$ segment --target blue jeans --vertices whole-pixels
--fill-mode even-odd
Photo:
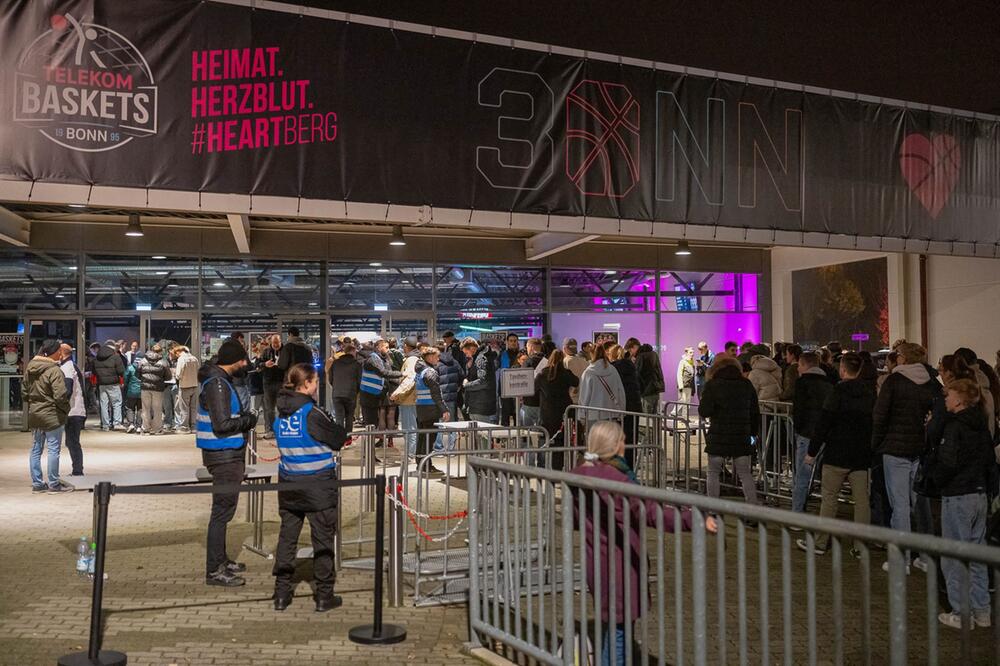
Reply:
[[[986,496],[983,492],[963,495],[942,497],[941,516],[942,536],[945,538],[979,544],[984,544],[988,509]],[[950,558],[942,558],[941,564],[947,587],[948,599],[953,612],[962,612],[964,604],[965,596],[962,584],[964,566],[960,562]],[[969,570],[971,610],[990,612],[990,600],[987,567],[980,563],[970,563]]]
[[[456,435],[453,430],[448,432],[439,432],[436,437],[434,448],[435,451],[447,450],[451,451],[455,449]],[[451,420],[456,420],[456,403],[453,401],[446,403]]]
[[[416,455],[416,450],[418,435],[415,431],[417,430],[416,404],[413,405],[399,405],[399,411],[400,429],[405,430],[404,438],[407,454],[412,457]]]
[[[792,510],[796,512],[804,512],[809,493],[811,476],[813,471],[813,466],[804,462],[810,443],[809,439],[796,434],[795,439],[796,443],[795,464],[793,483]]]
[[[59,472],[59,459],[64,425],[49,431],[38,429],[33,430],[33,444],[30,456],[29,465],[32,486],[38,488],[46,484],[42,477],[41,464],[41,459],[43,447],[47,450],[47,463],[48,485],[51,489],[60,485]]]
[[[491,415],[477,414],[473,413],[469,413],[469,420],[474,421],[488,423],[493,424],[497,424],[498,418],[496,414]]]
[[[887,495],[892,512],[890,520],[890,528],[911,533],[911,509],[917,500],[916,494],[913,490],[913,483],[919,464],[919,459],[912,459],[883,454],[883,468]],[[911,558],[908,550],[905,554],[908,563]]]
[[[615,660],[612,665],[610,644],[611,640],[611,627],[605,626],[603,630],[602,643],[601,666],[624,666],[625,662],[625,630],[624,625],[618,624],[614,629],[615,655]]]
[[[113,428],[122,424],[122,391],[120,386],[116,384],[110,385],[103,385],[99,387],[99,394],[101,425],[102,429]],[[111,419],[109,424],[109,404],[112,411]]]

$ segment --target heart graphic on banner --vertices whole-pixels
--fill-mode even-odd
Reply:
[[[899,159],[901,172],[908,186],[931,216],[936,219],[947,202],[959,178],[960,160],[960,147],[953,136],[944,134],[935,134],[930,138],[923,134],[915,133],[906,136],[902,142]]]

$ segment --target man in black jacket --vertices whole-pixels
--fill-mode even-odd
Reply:
[[[858,378],[864,361],[855,352],[842,355],[839,371],[842,381],[835,386],[826,398],[810,439],[805,463],[812,466],[821,450],[823,454],[821,490],[822,500],[820,516],[830,518],[836,517],[838,495],[845,480],[849,481],[854,503],[854,522],[860,524],[870,523],[869,486],[869,469],[871,454],[872,415],[875,403],[875,393],[867,382]],[[829,544],[817,543],[814,552],[824,554]],[[797,543],[801,549],[808,551],[808,543],[800,538]],[[857,543],[850,553],[856,557],[861,557]]]
[[[101,425],[102,431],[114,430],[116,426],[122,425],[122,402],[121,381],[124,376],[124,363],[117,349],[117,343],[113,340],[108,340],[98,351],[93,363],[94,372],[97,378],[100,405]]]
[[[805,352],[800,355],[798,366],[799,377],[796,381],[793,403],[793,416],[796,444],[792,507],[793,511],[804,513],[808,497],[813,469],[812,465],[805,460],[812,436],[826,399],[832,391],[833,387],[820,365],[819,355],[814,352]]]
[[[906,532],[911,532],[911,508],[916,500],[913,484],[921,456],[925,451],[925,420],[931,409],[933,400],[941,385],[931,377],[924,364],[926,353],[922,346],[912,343],[903,343],[897,348],[898,364],[884,382],[878,396],[873,414],[872,450],[881,456],[886,489],[892,511],[890,526],[894,529]],[[926,564],[918,559],[915,564],[920,568],[925,568]],[[883,569],[888,570],[887,562]]]
[[[239,484],[245,476],[245,448],[250,432],[256,426],[257,418],[239,398],[231,381],[232,376],[247,365],[247,352],[236,340],[226,340],[220,347],[215,364],[207,363],[199,370],[200,392],[196,436],[197,447],[201,449],[203,462],[213,479],[213,485]],[[228,557],[226,550],[226,537],[227,525],[235,515],[239,497],[239,492],[214,493],[207,537],[206,572],[206,584],[231,587],[245,584],[244,579],[238,575],[246,569],[245,565],[235,562]]]
[[[524,397],[522,401],[521,414],[521,425],[525,427],[537,426],[540,422],[540,405],[537,387],[533,395]],[[537,338],[531,338],[526,341],[526,348],[527,356],[523,367],[535,369],[544,358],[541,352],[541,340]]]
[[[302,339],[298,328],[294,326],[288,327],[288,336],[285,342],[281,349],[277,364],[282,373],[286,373],[290,367],[300,363],[313,364],[313,355],[312,351],[309,347]]]
[[[276,415],[276,405],[279,392],[282,387],[285,372],[277,365],[282,347],[280,335],[272,335],[268,341],[268,346],[262,350],[257,360],[257,367],[261,373],[263,392],[264,426],[265,430],[264,439],[274,439],[273,425]]]
[[[463,383],[464,400],[470,420],[495,424],[497,420],[496,357],[487,344],[480,346],[475,339],[468,337],[462,341],[462,349],[468,361],[466,377]]]
[[[352,342],[342,344],[342,355],[335,359],[330,366],[329,375],[329,382],[331,386],[333,403],[333,419],[348,432],[352,429],[356,404],[361,383],[362,367],[356,356],[356,350]]]

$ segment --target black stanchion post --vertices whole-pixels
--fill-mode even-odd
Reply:
[[[406,630],[402,625],[383,624],[382,618],[383,604],[383,579],[385,528],[384,530],[386,480],[384,475],[377,475],[375,479],[376,501],[375,568],[374,595],[374,615],[372,624],[354,627],[349,632],[349,638],[352,642],[369,645],[384,645],[402,642],[406,637]]]
[[[97,514],[95,537],[96,549],[92,598],[91,621],[88,651],[69,654],[59,658],[57,666],[126,666],[128,657],[122,652],[100,650],[103,617],[102,606],[108,512],[112,485],[108,482],[100,482],[94,489]]]

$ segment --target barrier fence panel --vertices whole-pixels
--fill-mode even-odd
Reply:
[[[1000,664],[1000,623],[974,629],[970,601],[985,592],[978,586],[987,570],[1000,576],[1000,551],[990,547],[660,489],[475,457],[469,460],[470,641],[476,646],[484,643],[519,664],[531,659],[544,664],[727,663],[794,664]],[[947,610],[939,577],[944,568],[952,581],[951,598],[962,602],[962,630],[941,626],[937,615]],[[910,554],[920,554],[929,567],[926,573],[908,567]],[[1000,594],[988,597],[995,618],[1000,611]],[[544,550],[544,557],[535,557],[532,547]]]

